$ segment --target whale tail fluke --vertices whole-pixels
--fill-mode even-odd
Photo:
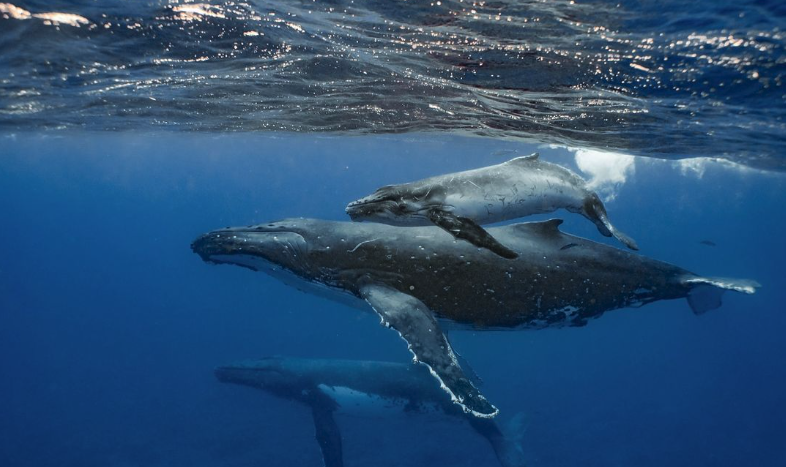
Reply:
[[[694,314],[699,315],[709,311],[720,307],[722,303],[722,296],[725,291],[729,290],[742,293],[751,294],[755,293],[760,284],[754,280],[722,278],[716,277],[701,277],[693,276],[683,280],[683,283],[692,286],[687,298],[688,302]]]
[[[604,205],[596,193],[591,193],[585,198],[583,209],[581,213],[595,224],[601,234],[607,237],[613,237],[632,250],[640,250],[637,244],[632,238],[615,228],[610,222]]]

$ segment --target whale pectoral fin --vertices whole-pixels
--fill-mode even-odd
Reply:
[[[415,361],[426,365],[455,403],[465,411],[475,416],[485,418],[493,417],[499,412],[473,385],[464,373],[447,339],[441,330],[431,311],[419,299],[382,284],[372,282],[361,286],[360,294],[381,318],[383,324],[396,330],[407,343]]]
[[[484,381],[482,379],[475,371],[469,363],[463,356],[458,353],[454,351],[455,354],[460,365],[464,370],[470,380],[476,387],[480,387],[484,385]]]
[[[465,240],[480,248],[485,248],[506,259],[514,259],[518,257],[517,253],[511,250],[500,243],[490,234],[478,224],[469,218],[457,216],[450,212],[439,210],[431,210],[426,214],[429,220],[458,239]]]
[[[514,437],[518,434],[508,429],[503,432],[494,420],[473,418],[475,419],[469,419],[469,423],[473,429],[487,440],[491,445],[500,463],[504,467],[526,467],[526,462],[522,448],[519,440]]]
[[[343,451],[341,434],[333,416],[333,410],[329,407],[317,405],[312,405],[312,413],[315,429],[315,435],[322,453],[325,467],[343,467]]]

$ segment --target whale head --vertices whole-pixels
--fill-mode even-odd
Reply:
[[[191,245],[191,249],[207,262],[217,264],[233,264],[254,270],[271,273],[287,271],[299,276],[308,275],[313,266],[309,253],[320,248],[319,236],[308,225],[308,220],[296,219],[242,227],[236,227],[217,230],[199,236]]]
[[[283,359],[276,357],[262,359],[222,366],[215,369],[215,375],[220,382],[229,383],[257,388],[282,396],[290,395],[298,385],[298,378],[294,373],[284,368]]]
[[[349,203],[346,208],[346,212],[354,222],[367,221],[395,225],[413,226],[420,225],[430,225],[425,213],[440,202],[436,199],[436,193],[429,189],[417,188],[406,184],[404,185],[394,185],[382,187],[370,195]]]
[[[206,233],[195,239],[191,245],[192,250],[206,262],[214,264],[230,264],[265,273],[299,290],[314,293],[356,307],[360,306],[355,291],[352,285],[357,276],[345,270],[362,271],[369,266],[363,260],[363,253],[368,243],[372,248],[376,246],[373,241],[369,243],[369,231],[376,227],[372,224],[361,226],[353,223],[297,218],[263,224],[222,229]],[[363,267],[358,268],[358,260]]]

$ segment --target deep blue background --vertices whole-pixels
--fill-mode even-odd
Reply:
[[[322,465],[307,409],[252,390],[220,385],[211,372],[219,364],[268,355],[408,361],[405,345],[372,316],[301,293],[264,275],[239,268],[207,266],[188,247],[194,237],[210,229],[296,216],[344,219],[344,204],[384,184],[504,161],[511,156],[500,148],[530,153],[533,146],[475,138],[424,136],[329,138],[284,135],[102,134],[49,137],[22,135],[0,138],[0,466]],[[613,223],[638,241],[642,253],[703,274],[757,279],[763,286],[754,297],[727,293],[723,308],[696,318],[683,300],[609,313],[585,328],[511,332],[451,332],[452,342],[485,381],[484,392],[508,416],[522,412],[525,423],[523,445],[532,466],[786,466],[786,364],[784,208],[785,177],[711,163],[700,177],[669,162],[638,159],[634,172],[607,205]],[[342,418],[346,466],[451,465],[497,465],[492,450],[461,421],[424,422],[413,416],[400,420]],[[566,231],[604,242],[590,222],[560,212]],[[544,159],[572,165],[572,155],[564,149],[542,149]]]

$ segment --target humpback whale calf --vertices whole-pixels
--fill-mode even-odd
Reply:
[[[505,436],[494,420],[478,418],[467,415],[450,401],[449,397],[435,385],[424,366],[388,362],[283,358],[275,357],[223,366],[215,370],[216,377],[223,382],[258,388],[279,397],[305,404],[311,408],[318,443],[321,449],[326,467],[342,467],[343,463],[341,434],[333,413],[347,413],[351,414],[380,413],[391,415],[398,413],[416,414],[431,413],[465,419],[475,431],[487,439],[503,467],[519,467],[524,465],[522,452],[516,442]]]
[[[480,329],[580,325],[610,309],[639,306],[653,301],[686,297],[695,314],[719,307],[724,289],[753,294],[758,284],[752,281],[701,277],[679,267],[561,232],[559,219],[490,228],[490,232],[517,253],[517,259],[505,259],[465,242],[456,242],[446,231],[432,227],[403,228],[373,223],[362,224],[311,219],[290,219],[266,224],[218,230],[200,236],[192,244],[192,250],[206,262],[233,264],[268,273],[299,288],[372,310],[378,314],[383,324],[396,330],[406,342],[416,361],[426,365],[455,403],[478,417],[494,417],[498,412],[466,377],[437,319]]]
[[[529,156],[518,157],[501,164],[467,171],[442,175],[404,184],[385,186],[368,196],[348,204],[346,211],[353,221],[369,221],[401,226],[420,226],[434,224],[444,229],[456,237],[492,251],[506,258],[515,258],[516,253],[499,242],[479,225],[509,220],[536,214],[552,212],[561,208],[582,215],[594,223],[602,235],[614,237],[631,249],[638,250],[635,241],[615,228],[609,221],[605,207],[596,193],[588,189],[584,180],[576,174],[561,166],[540,160],[536,153]]]

